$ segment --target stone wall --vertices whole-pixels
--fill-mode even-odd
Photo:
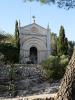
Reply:
[[[74,51],[71,59],[67,67],[66,71],[62,80],[61,83],[59,91],[58,91],[56,100],[75,100],[75,98],[72,97],[75,97],[74,94],[75,96],[75,94],[72,93],[73,87],[75,90],[75,83],[74,85],[75,81],[74,82],[75,78],[75,49],[74,47]]]
[[[9,91],[8,93],[9,89],[8,91],[9,87],[9,80],[10,82],[9,76],[9,72],[10,66],[5,66],[7,65],[0,64],[0,97],[3,96],[4,97],[9,95]]]
[[[42,67],[41,69],[41,65],[35,65],[31,64],[31,65],[26,64],[28,65],[23,64],[25,65],[21,64],[17,64],[13,65],[0,65],[0,96],[7,97],[5,96],[10,97],[10,93],[14,91],[16,92],[16,95],[23,96],[28,95],[26,94],[31,94],[31,90],[30,92],[31,87],[38,85],[38,84],[43,82],[43,77],[44,73]],[[15,87],[15,89],[9,89],[11,84],[13,84]]]

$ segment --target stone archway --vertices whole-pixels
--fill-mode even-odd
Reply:
[[[30,57],[31,63],[36,64],[37,64],[37,48],[35,47],[31,47],[30,50]]]

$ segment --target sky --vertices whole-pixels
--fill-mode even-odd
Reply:
[[[28,2],[24,3],[23,0],[0,0],[0,30],[2,30],[8,33],[13,34],[14,34],[15,22],[16,20],[20,20],[21,26],[23,26],[33,23],[33,19],[32,16],[35,16],[36,17],[35,21],[36,19],[36,23],[46,28],[47,28],[48,25],[48,23],[51,30],[51,32],[53,32],[57,34],[57,35],[59,34],[60,26],[63,25],[64,27],[66,36],[69,40],[74,41],[75,41],[75,7],[74,9],[66,10],[62,8],[63,9],[58,8],[57,5],[47,5],[49,4],[45,5],[37,2],[31,2],[33,3]]]

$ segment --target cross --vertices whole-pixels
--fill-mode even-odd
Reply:
[[[32,17],[35,24],[35,18],[37,17],[33,16]]]

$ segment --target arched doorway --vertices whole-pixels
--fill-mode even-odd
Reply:
[[[37,48],[35,47],[31,47],[30,50],[30,57],[31,63],[36,64],[37,62]]]

